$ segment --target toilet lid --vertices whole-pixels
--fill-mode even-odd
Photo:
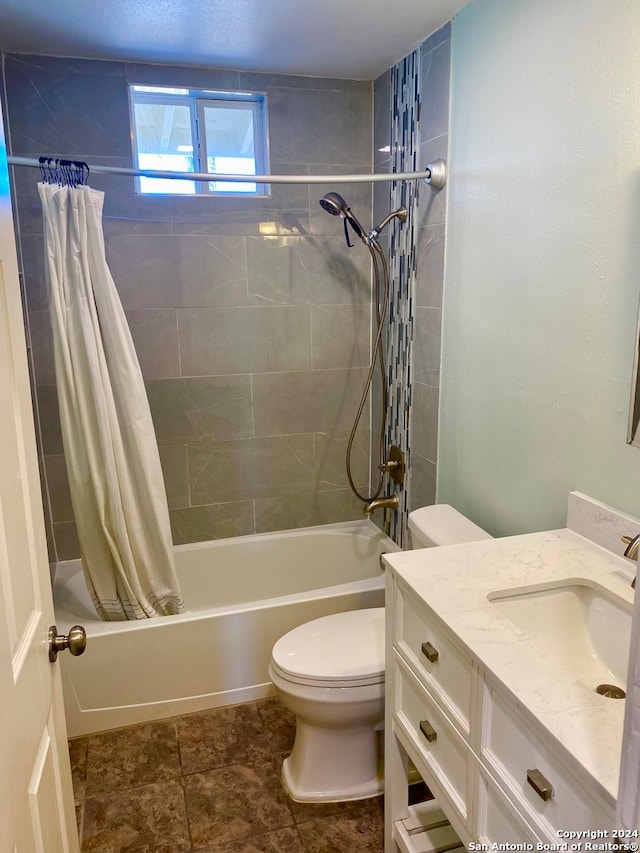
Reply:
[[[384,636],[384,608],[373,608],[328,615],[297,627],[278,640],[273,647],[272,662],[283,677],[295,681],[373,683],[384,680],[385,661]]]

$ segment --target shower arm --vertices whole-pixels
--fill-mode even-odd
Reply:
[[[383,221],[377,226],[368,232],[368,239],[371,241],[376,241],[381,232],[392,219],[397,218],[403,223],[407,222],[408,214],[405,207],[401,207],[395,211],[393,211],[387,215]]]

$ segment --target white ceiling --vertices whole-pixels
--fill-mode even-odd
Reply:
[[[371,80],[397,62],[460,10],[469,0],[287,0],[0,0],[0,49],[9,52],[192,65],[304,75]]]

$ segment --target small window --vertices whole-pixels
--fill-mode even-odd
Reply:
[[[267,155],[266,108],[264,95],[252,93],[227,93],[185,89],[130,86],[135,168],[147,170],[253,175],[268,173]],[[159,178],[137,177],[137,190],[144,194],[238,195],[266,195],[267,185],[248,182],[213,181],[209,182]]]

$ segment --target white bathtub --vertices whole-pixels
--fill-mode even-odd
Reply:
[[[187,611],[180,615],[130,622],[101,623],[94,610],[84,583],[79,559],[58,564],[54,588],[57,631],[65,633],[72,624],[83,624],[88,637],[85,655],[74,659],[66,652],[60,655],[68,733],[70,737],[269,696],[274,692],[267,673],[272,646],[277,639],[297,625],[330,613],[384,605],[384,580],[379,555],[399,548],[369,520],[176,546],[175,560]]]

